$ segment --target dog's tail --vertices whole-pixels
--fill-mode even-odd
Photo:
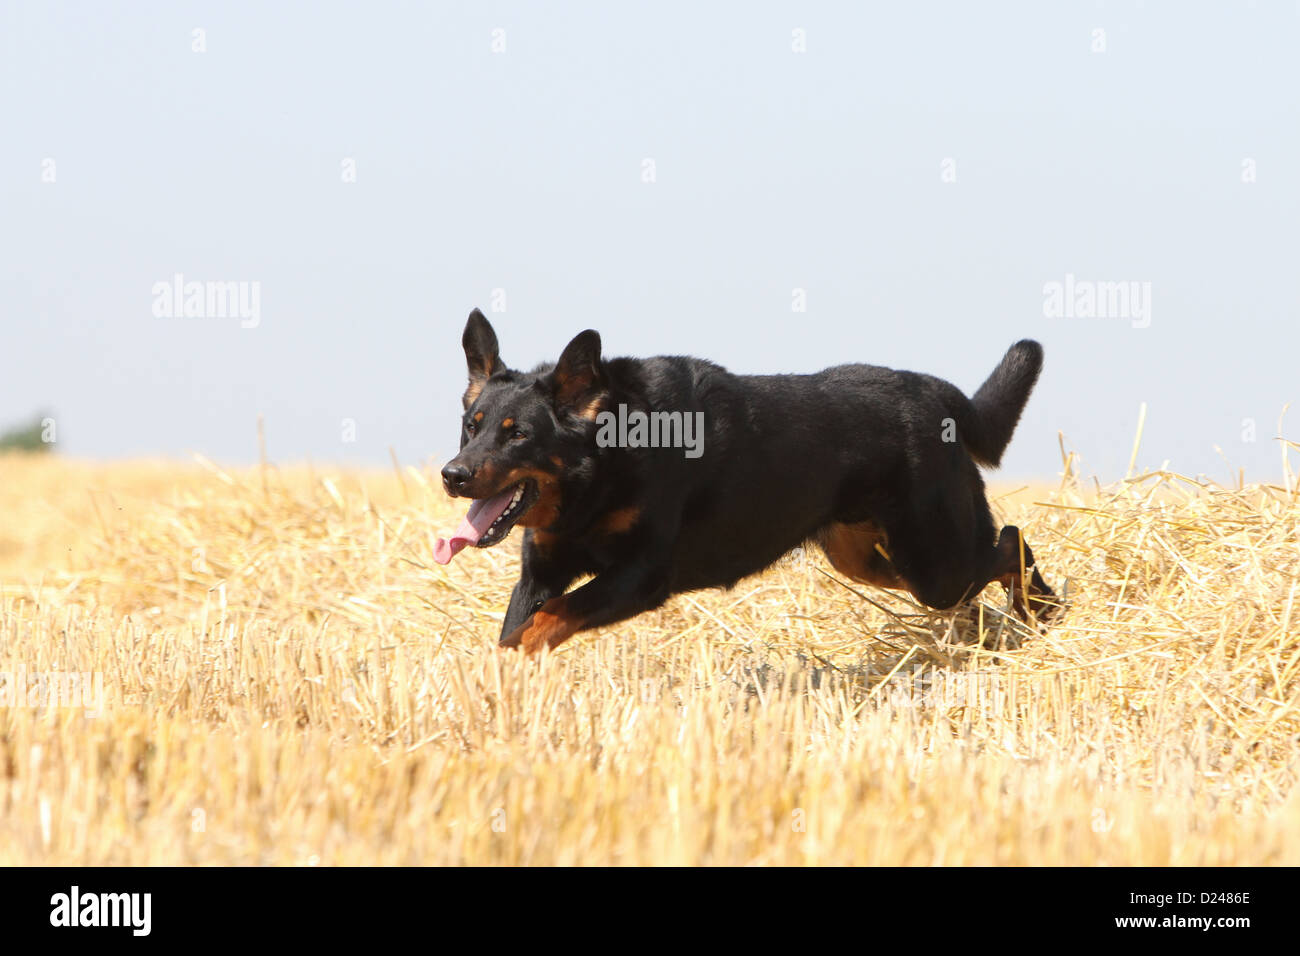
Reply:
[[[1012,345],[999,364],[970,400],[974,419],[962,431],[963,443],[975,461],[993,467],[998,467],[1040,372],[1043,359],[1043,349],[1038,342],[1026,339]]]

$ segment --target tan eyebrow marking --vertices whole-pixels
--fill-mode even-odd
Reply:
[[[515,422],[514,418],[507,418],[502,421],[502,428],[509,428],[514,426]]]
[[[473,421],[474,420],[476,423],[481,421],[485,414],[481,411],[475,414]]]

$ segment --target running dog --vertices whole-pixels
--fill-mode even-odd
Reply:
[[[530,653],[558,646],[579,631],[615,623],[660,606],[674,593],[735,585],[804,543],[817,542],[835,569],[857,582],[908,592],[931,609],[948,609],[971,600],[993,580],[1007,588],[1018,616],[1046,621],[1058,607],[1017,527],[995,528],[978,465],[997,467],[1042,367],[1042,347],[1030,339],[1015,343],[972,398],[935,376],[852,363],[805,375],[736,375],[709,361],[691,357],[603,358],[599,333],[585,330],[568,342],[557,362],[521,372],[503,364],[492,325],[477,308],[469,315],[462,341],[469,370],[458,453],[440,472],[448,494],[473,499],[466,517],[452,537],[437,541],[434,560],[446,565],[465,546],[492,547],[523,526],[522,571],[505,616],[500,643]],[[700,422],[696,453],[630,440],[611,424],[616,414],[625,423],[635,412],[663,425]],[[593,578],[567,594],[571,582],[585,574]]]

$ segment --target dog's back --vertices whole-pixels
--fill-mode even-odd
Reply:
[[[947,381],[929,375],[862,364],[843,365],[804,375],[737,375],[705,360],[682,357],[610,360],[612,399],[639,407],[703,412],[705,455],[698,461],[667,458],[643,473],[656,502],[679,503],[685,517],[675,552],[673,583],[681,590],[729,585],[767,566],[833,524],[871,522],[882,527],[896,526],[919,489],[957,487],[957,500],[940,504],[966,512],[971,494],[983,495],[983,483],[971,460],[994,464],[1001,458],[1041,365],[1041,348],[1028,340],[1014,346],[972,400]],[[980,537],[991,543],[994,527],[973,514]]]

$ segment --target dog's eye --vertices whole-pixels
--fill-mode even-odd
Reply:
[[[527,434],[522,430],[517,428],[513,430],[511,437],[514,440],[523,440],[527,438]]]
[[[465,427],[467,433],[471,435],[475,434],[477,427],[474,422],[470,421],[471,422],[466,422]]]

